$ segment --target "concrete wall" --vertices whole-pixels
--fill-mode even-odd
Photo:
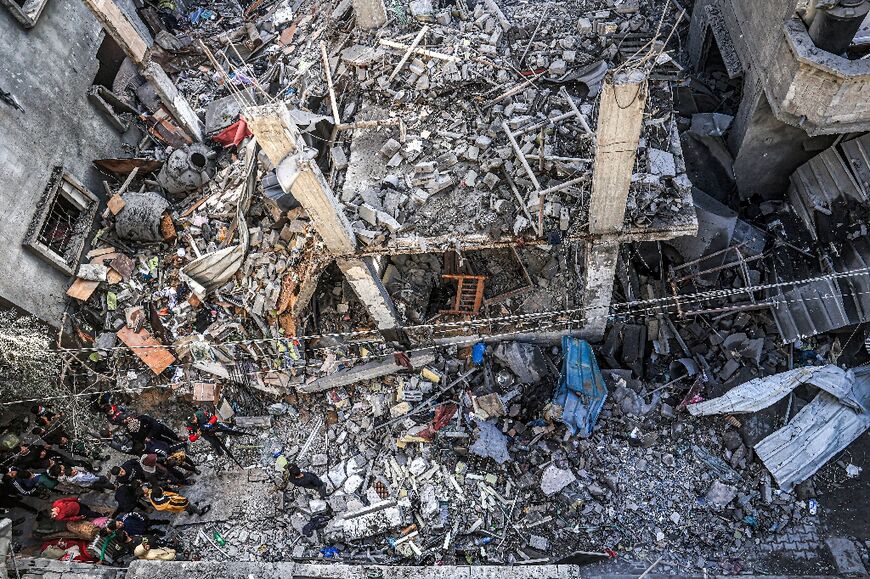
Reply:
[[[793,0],[701,0],[696,3],[690,28],[689,50],[696,63],[703,51],[704,7],[711,3],[719,8],[745,71],[742,101],[729,134],[728,145],[735,158],[734,168],[738,189],[744,199],[756,193],[766,199],[780,198],[787,188],[789,175],[800,165],[830,144],[837,133],[870,130],[870,61],[852,61],[815,49],[803,23],[795,14],[800,2]]]
[[[738,190],[744,199],[756,195],[764,199],[780,199],[787,189],[790,175],[802,164],[832,144],[835,136],[824,136],[812,137],[800,128],[782,122],[775,116],[757,78],[751,74],[744,80],[744,97],[729,138],[729,147],[734,155],[734,172]]]
[[[59,323],[64,308],[65,292],[71,281],[67,276],[21,244],[55,165],[61,165],[99,196],[103,195],[102,178],[91,166],[92,159],[123,156],[121,135],[111,127],[89,101],[86,94],[97,72],[99,64],[95,57],[104,33],[94,17],[79,0],[51,0],[35,26],[28,31],[4,8],[0,8],[0,88],[14,96],[24,111],[20,111],[0,101],[0,222],[0,296],[54,325]],[[129,131],[126,139],[135,140],[137,131]]]

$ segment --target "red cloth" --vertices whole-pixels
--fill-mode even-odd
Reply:
[[[84,519],[84,516],[79,514],[79,503],[77,497],[68,497],[56,500],[52,504],[52,510],[57,508],[58,512],[56,516],[53,515],[54,520],[63,521],[72,521]]]
[[[224,147],[237,146],[247,137],[252,136],[252,132],[248,128],[246,121],[241,119],[216,135],[212,137],[212,140],[223,145]]]
[[[426,428],[416,435],[430,441],[435,438],[435,435],[438,431],[448,424],[458,409],[457,404],[447,403],[436,407],[433,420]]]

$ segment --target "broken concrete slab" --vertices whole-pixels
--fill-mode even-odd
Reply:
[[[398,364],[394,358],[382,359],[355,366],[338,370],[331,374],[302,385],[297,386],[297,391],[304,393],[314,393],[352,384],[356,382],[373,379],[408,370],[405,366]],[[418,370],[424,366],[435,361],[435,355],[430,352],[415,352],[409,356],[410,362],[414,370]]]
[[[576,477],[572,471],[567,469],[562,469],[555,465],[549,465],[543,472],[541,480],[541,489],[544,494],[548,496],[554,495],[562,490],[576,480]]]
[[[843,537],[831,537],[824,540],[829,550],[839,573],[844,576],[867,576],[867,570],[862,562],[861,556],[854,542],[847,538]]]

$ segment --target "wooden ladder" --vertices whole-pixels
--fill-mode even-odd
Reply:
[[[439,314],[456,315],[477,315],[482,304],[486,277],[478,275],[463,275],[443,274],[442,279],[447,281],[452,280],[457,281],[457,290],[452,309],[446,310],[441,310]]]

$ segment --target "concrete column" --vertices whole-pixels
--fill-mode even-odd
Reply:
[[[183,129],[193,140],[202,141],[202,124],[190,105],[161,67],[155,63],[150,62],[149,41],[142,36],[126,15],[113,0],[84,0],[85,5],[89,8],[105,30],[131,59],[144,77],[154,89],[164,105]]]
[[[314,160],[311,149],[306,149],[301,133],[290,117],[288,109],[283,103],[247,108],[243,114],[249,127],[263,150],[276,168],[276,176],[283,190],[293,195],[307,212],[330,253],[336,256],[353,255],[357,246],[356,237],[340,203]]]
[[[84,0],[85,5],[89,8],[103,27],[106,33],[110,35],[126,54],[140,68],[146,64],[148,57],[149,43],[141,35],[124,13],[117,5],[114,0]]]
[[[359,298],[366,306],[369,313],[377,324],[379,330],[394,330],[400,328],[398,317],[392,300],[382,283],[370,258],[351,258],[339,258],[336,263]]]
[[[337,258],[337,264],[381,331],[401,328],[392,300],[384,287],[372,262],[368,259],[355,257],[357,245],[355,235],[340,203],[314,160],[310,149],[306,149],[302,135],[293,121],[285,104],[281,103],[247,108],[243,113],[248,125],[261,147],[275,167],[279,183],[284,191],[293,195],[308,214],[330,253]]]
[[[361,28],[366,29],[378,28],[384,25],[387,21],[386,10],[384,0],[353,0],[353,7],[356,17],[356,25]]]
[[[599,111],[589,222],[590,234],[614,233],[622,229],[625,211],[643,119],[643,114],[648,92],[646,75],[637,69],[618,73],[605,80],[602,90]]]
[[[585,260],[585,270],[586,274],[584,291],[585,321],[582,333],[586,338],[592,341],[597,341],[603,338],[607,325],[611,302],[612,292],[620,245],[617,239],[606,237],[601,237],[587,244]]]
[[[584,300],[585,314],[584,336],[593,341],[603,338],[608,319],[619,248],[618,234],[623,228],[625,212],[648,93],[646,75],[637,69],[615,74],[605,80],[601,94],[589,219],[589,231],[596,237],[586,247]]]

